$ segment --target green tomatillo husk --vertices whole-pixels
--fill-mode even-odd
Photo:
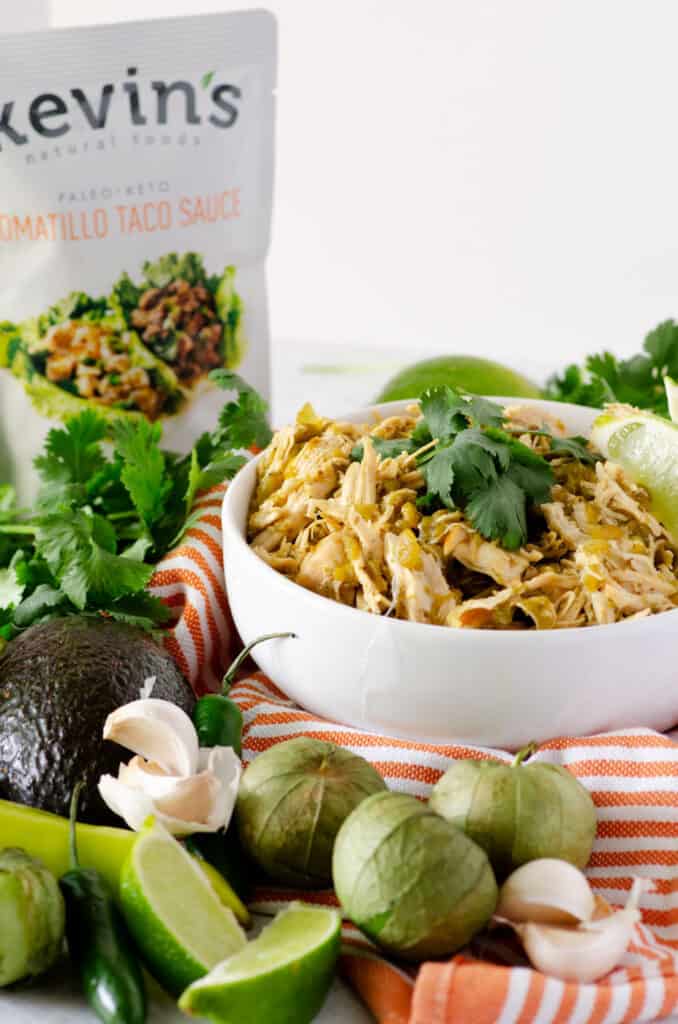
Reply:
[[[41,974],[52,965],[62,950],[65,924],[64,901],[56,879],[39,860],[28,856],[23,850],[8,848],[0,851],[0,988],[25,977]]]
[[[257,757],[244,773],[237,802],[237,821],[241,841],[246,851],[273,880],[302,887],[320,888],[331,885],[332,850],[338,829],[355,807],[372,794],[385,789],[385,783],[378,773],[365,759],[333,744],[305,737],[299,737],[275,745]]]
[[[524,863],[541,858],[556,858],[565,860],[579,868],[584,868],[589,859],[596,831],[596,810],[589,792],[572,774],[562,767],[542,762],[524,762],[534,748],[529,747],[519,753],[512,764],[483,760],[464,760],[454,763],[432,790],[430,806],[484,848],[500,880]]]
[[[336,893],[346,914],[371,939],[390,953],[411,961],[449,955],[464,946],[488,922],[496,906],[498,891],[492,869],[483,850],[415,797],[386,791],[374,795],[359,806],[344,823],[337,836],[333,859],[333,877]]]

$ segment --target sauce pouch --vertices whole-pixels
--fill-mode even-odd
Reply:
[[[271,226],[276,32],[274,16],[262,10],[11,35],[0,39],[0,480],[14,482],[23,501],[36,489],[32,464],[51,426],[90,407],[111,423],[117,418],[144,416],[163,425],[164,447],[184,453],[205,430],[214,428],[224,397],[208,380],[211,369],[234,369],[264,396],[269,390],[269,342],[265,268]]]

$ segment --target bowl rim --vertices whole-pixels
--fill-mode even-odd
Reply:
[[[222,530],[231,537],[229,544],[224,543],[223,554],[225,560],[231,542],[246,552],[258,569],[271,574],[282,587],[299,600],[309,602],[318,610],[324,608],[327,614],[348,616],[354,620],[356,615],[390,624],[397,630],[414,629],[432,631],[434,636],[454,636],[458,642],[478,643],[479,633],[484,638],[493,637],[487,642],[515,644],[529,636],[529,643],[560,644],[573,635],[595,639],[603,629],[647,630],[650,625],[660,623],[668,616],[678,616],[678,608],[635,619],[628,619],[612,623],[597,623],[586,626],[557,629],[532,630],[450,629],[431,623],[424,623],[382,615],[345,605],[303,587],[276,570],[257,555],[247,542],[245,533],[237,527],[232,508],[245,479],[250,475],[254,476],[256,466],[263,456],[263,450],[239,470],[227,488],[222,505]],[[571,403],[556,402],[551,400],[490,395],[482,397],[507,405],[526,405],[555,412],[567,410],[585,414],[592,419],[603,411]],[[367,420],[377,412],[381,414],[396,411],[415,403],[417,398],[373,404],[332,418],[336,420],[360,421],[363,417]],[[228,571],[225,580],[228,588]]]

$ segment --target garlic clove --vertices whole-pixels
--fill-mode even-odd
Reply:
[[[559,927],[529,922],[515,925],[515,929],[520,936],[527,955],[533,966],[544,973],[562,980],[589,983],[596,981],[610,972],[618,965],[632,938],[634,927],[641,917],[638,904],[646,884],[644,880],[636,879],[625,908],[600,918],[582,923],[575,927]]]
[[[523,865],[511,874],[501,887],[495,916],[514,924],[534,922],[550,925],[566,925],[591,920],[596,906],[594,895],[584,874],[566,861],[553,858],[542,858]]]
[[[240,759],[231,747],[216,747],[201,749],[200,754],[201,761],[206,754],[206,770],[214,776],[219,782],[219,786],[208,823],[214,831],[229,824],[236,804],[242,771],[242,765]]]
[[[98,785],[98,790],[105,804],[116,814],[123,819],[130,828],[135,831],[140,831],[146,819],[155,814],[155,805],[152,798],[142,791],[134,789],[121,782],[112,775],[107,774],[100,777]]]
[[[167,775],[156,763],[144,761],[141,757],[135,757],[127,765],[121,764],[118,773],[118,781],[129,787],[143,792],[152,799],[158,811],[180,819],[207,823],[218,795],[220,784],[211,772],[204,772],[185,777]]]
[[[182,709],[169,701],[151,698],[144,698],[127,704],[117,709],[106,718],[103,734],[104,738],[113,741],[152,762],[156,763],[170,775],[189,776],[196,772],[198,764],[198,737],[192,721]]]
[[[167,774],[158,764],[135,757],[127,765],[121,764],[117,779],[110,775],[103,775],[99,783],[99,791],[105,803],[135,831],[140,830],[149,815],[154,815],[172,834],[181,836],[197,832],[214,832],[228,825],[235,807],[241,772],[240,760],[230,747],[218,747],[200,752],[200,766],[204,769],[189,777],[180,777]]]

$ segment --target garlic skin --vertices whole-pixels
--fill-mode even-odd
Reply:
[[[173,835],[182,836],[198,832],[214,832],[228,825],[235,806],[241,775],[241,761],[231,747],[199,748],[197,734],[189,717],[171,702],[148,698],[135,701],[118,709],[109,716],[104,727],[104,737],[127,747],[136,754],[127,764],[120,763],[117,778],[109,774],[101,776],[98,787],[101,797],[110,809],[122,818],[131,829],[139,831],[151,815]]]
[[[595,912],[595,899],[585,875],[571,864],[561,859],[544,858],[529,862],[513,872],[501,887],[495,916],[515,924],[529,922],[550,925],[568,925],[590,920]]]
[[[625,908],[604,917],[581,923],[575,928],[558,927],[531,923],[517,925],[516,930],[520,936],[527,955],[533,966],[544,973],[565,981],[591,983],[603,977],[618,965],[632,938],[634,926],[642,919],[638,907],[639,899],[647,884],[644,879],[635,879]]]
[[[131,750],[148,760],[156,762],[169,774],[184,776],[194,774],[198,764],[198,740],[196,730],[189,716],[180,708],[169,701],[151,698],[144,698],[129,703],[117,709],[108,716],[104,725],[103,737]]]

